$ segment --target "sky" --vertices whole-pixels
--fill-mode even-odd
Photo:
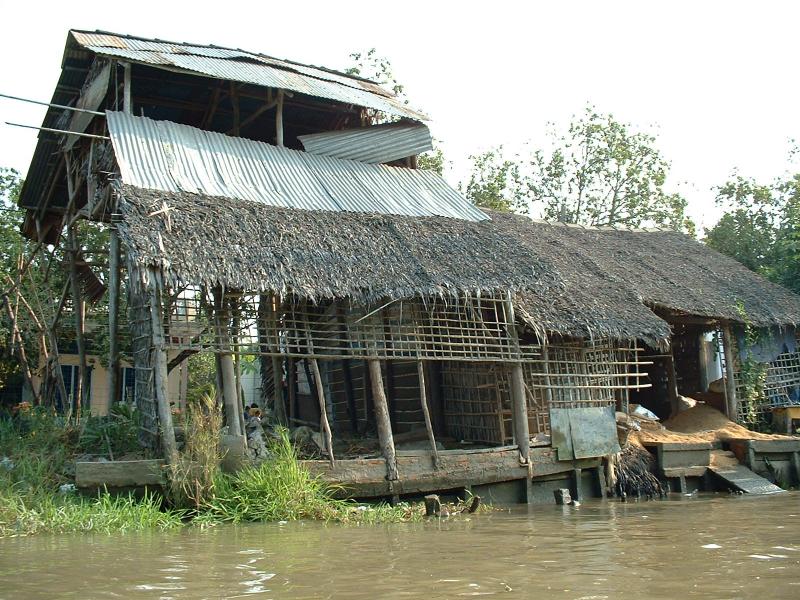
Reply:
[[[786,172],[791,138],[800,140],[799,79],[797,75],[797,26],[800,21],[800,2],[652,1],[471,2],[315,2],[208,2],[204,1],[64,2],[0,0],[0,93],[48,101],[57,81],[68,28],[103,30],[168,40],[217,44],[333,68],[349,66],[349,53],[374,48],[389,59],[412,104],[432,116],[431,128],[451,164],[445,176],[454,185],[469,172],[469,156],[501,144],[513,152],[547,145],[548,122],[563,127],[589,103],[638,129],[657,134],[659,148],[673,166],[666,187],[681,191],[689,201],[689,213],[700,227],[713,225],[720,215],[712,188],[725,182],[733,170],[767,181]],[[37,132],[5,126],[5,120],[40,126],[45,109],[0,98],[0,165],[26,172],[35,144]]]

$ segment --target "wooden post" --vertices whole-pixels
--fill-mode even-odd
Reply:
[[[513,304],[510,292],[505,301],[505,310],[509,328],[508,332],[512,342],[512,346],[517,358],[517,362],[513,362],[511,368],[511,392],[513,408],[514,437],[520,453],[520,462],[528,465],[530,454],[530,438],[528,421],[527,400],[525,390],[524,376],[521,361],[521,351],[516,326]]]
[[[164,458],[167,464],[173,464],[177,458],[177,451],[171,411],[168,394],[168,380],[167,357],[162,319],[161,285],[159,273],[155,268],[150,268],[150,305],[152,332],[152,356],[151,360],[154,382],[154,391],[159,419],[161,441]]]
[[[120,272],[120,242],[116,222],[112,222],[110,232],[109,261],[109,284],[108,288],[109,298],[108,308],[109,312],[109,378],[108,409],[120,401],[121,386],[120,375],[119,338],[118,339],[119,316]]]
[[[421,405],[427,432],[431,448],[433,460],[435,468],[440,469],[440,461],[437,448],[427,400],[426,386],[424,374],[424,365],[422,360],[418,360],[417,365],[420,393]]]
[[[670,354],[665,359],[665,365],[667,377],[668,395],[670,405],[671,417],[676,416],[680,410],[679,405],[679,399],[677,387],[677,379],[674,359],[670,349]]]
[[[320,419],[325,439],[326,448],[332,469],[335,466],[335,462],[334,453],[332,445],[332,435],[330,426],[327,415],[326,402],[321,375],[316,358],[310,358],[309,361],[311,369],[313,373],[316,386],[321,418]],[[309,340],[309,350],[312,348],[310,338]]]
[[[276,144],[279,148],[284,146],[284,131],[283,114],[284,94],[284,90],[279,89],[277,93],[276,118]]]
[[[132,102],[131,83],[131,64],[127,62],[122,63],[123,69],[123,112],[127,114],[132,114],[133,110]]]
[[[240,423],[239,396],[236,387],[236,374],[230,344],[230,334],[228,330],[228,310],[224,298],[224,292],[218,288],[215,292],[215,310],[220,350],[219,357],[219,375],[222,385],[222,395],[225,408],[226,420],[229,430],[229,435],[236,436],[244,435]]]
[[[729,419],[738,423],[738,416],[736,390],[734,375],[733,333],[729,323],[722,325],[723,343],[723,347],[725,362],[725,375],[724,379],[726,395],[726,406]]]
[[[375,411],[376,423],[380,445],[387,464],[387,478],[390,482],[399,479],[395,449],[389,416],[388,405],[383,385],[380,363],[377,359],[367,359]]]
[[[79,356],[79,375],[76,396],[73,400],[74,415],[79,418],[81,411],[84,397],[86,393],[87,364],[84,335],[84,307],[78,274],[77,263],[78,246],[74,224],[68,228],[68,233],[70,273],[70,279],[73,301],[73,310],[76,321],[76,343]]]
[[[292,358],[288,358],[287,362],[288,404],[288,419],[287,423],[291,426],[292,419],[298,417],[298,412],[297,399],[298,395],[297,390],[297,378],[296,359]]]
[[[288,425],[288,421],[286,412],[286,408],[283,396],[283,371],[280,357],[276,356],[271,356],[271,364],[273,375],[273,391],[274,397],[273,401],[275,413],[275,417],[278,423],[282,425]]]
[[[7,293],[4,293],[2,297],[4,306],[10,323],[12,343],[16,347],[20,364],[24,376],[33,396],[35,405],[41,404],[40,394],[34,385],[32,374],[27,359],[22,337],[17,327],[17,316],[13,313]]]

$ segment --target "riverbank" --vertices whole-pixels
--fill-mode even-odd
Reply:
[[[226,523],[315,520],[354,524],[393,523],[423,520],[425,505],[404,503],[393,506],[380,503],[366,505],[335,498],[336,488],[311,475],[299,462],[295,449],[284,432],[268,443],[267,458],[259,464],[246,467],[234,474],[224,474],[220,468],[221,454],[217,445],[201,434],[204,426],[214,427],[216,423],[187,422],[194,434],[181,454],[179,462],[167,475],[169,483],[163,493],[148,492],[143,495],[101,493],[92,497],[80,495],[73,484],[75,457],[97,450],[119,455],[135,444],[136,423],[129,415],[118,414],[102,419],[89,419],[76,425],[39,409],[0,420],[0,537],[46,533],[96,532],[102,533],[173,529],[189,525],[206,527]],[[466,505],[449,506],[449,513],[456,514],[466,510]]]

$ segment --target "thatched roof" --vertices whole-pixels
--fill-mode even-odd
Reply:
[[[733,259],[716,251],[684,234],[672,231],[592,229],[537,222],[533,223],[525,217],[509,217],[525,221],[522,228],[539,249],[549,245],[563,249],[563,255],[582,256],[592,261],[611,279],[631,290],[646,304],[664,314],[681,314],[742,322],[744,317],[751,323],[758,326],[793,325],[800,323],[800,297],[781,286],[770,282]],[[558,268],[562,275],[568,276],[567,269]]]
[[[159,265],[176,281],[260,292],[292,293],[313,299],[348,298],[365,305],[391,298],[512,290],[521,316],[536,329],[567,335],[662,341],[670,335],[669,326],[644,304],[690,313],[737,320],[736,301],[743,302],[749,318],[758,323],[783,324],[800,322],[800,299],[782,288],[769,284],[742,266],[681,234],[586,230],[532,221],[524,216],[492,214],[492,221],[473,222],[437,217],[413,217],[299,210],[265,206],[257,203],[195,194],[154,191],[121,185],[119,195],[123,219],[119,233],[132,259],[142,264]]]

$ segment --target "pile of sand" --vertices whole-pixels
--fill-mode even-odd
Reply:
[[[731,421],[721,412],[706,405],[699,404],[693,408],[680,413],[664,423],[665,427],[672,431],[703,436],[707,441],[714,441],[734,438],[762,440],[773,440],[786,439],[787,436],[760,433],[751,431],[746,428]]]

